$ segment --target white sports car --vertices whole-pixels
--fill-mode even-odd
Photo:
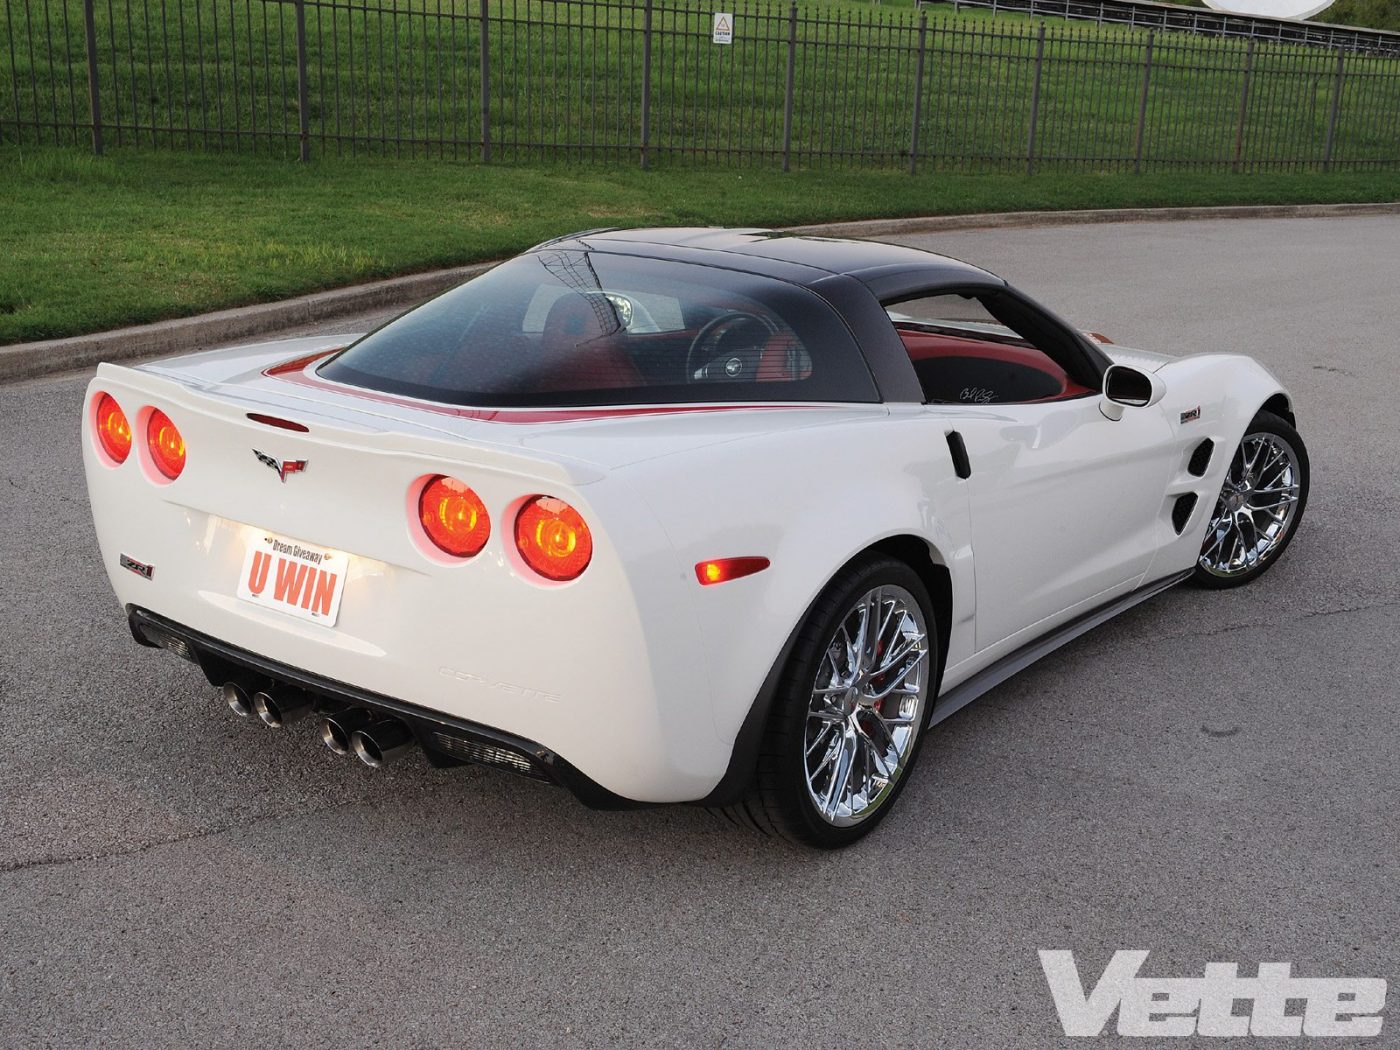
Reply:
[[[436,764],[483,763],[560,783],[593,807],[695,801],[814,846],[839,847],[864,835],[890,811],[932,726],[1004,679],[1092,626],[1183,579],[1215,588],[1249,582],[1274,564],[1297,529],[1308,493],[1308,460],[1286,391],[1253,359],[1215,354],[1178,359],[1122,349],[1077,331],[990,273],[935,254],[887,244],[786,236],[760,230],[668,229],[586,232],[538,246],[364,336],[281,341],[98,371],[85,400],[85,468],[102,556],[136,639],[195,661],[234,711],[276,726],[317,714],[324,744],[374,766],[413,742]]]

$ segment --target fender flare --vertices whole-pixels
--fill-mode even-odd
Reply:
[[[739,729],[725,773],[712,791],[694,804],[712,807],[728,805],[739,801],[747,794],[755,771],[759,746],[770,715],[782,675],[790,660],[798,635],[815,605],[832,581],[854,561],[872,552],[883,553],[907,564],[924,582],[934,607],[935,625],[939,640],[938,660],[933,685],[933,698],[938,697],[946,664],[952,605],[951,575],[946,567],[934,561],[931,548],[925,540],[913,535],[895,535],[876,542],[858,552],[828,575],[785,639]],[[915,543],[926,548],[925,565],[914,564],[910,556]],[[931,717],[935,703],[929,702],[928,710]]]

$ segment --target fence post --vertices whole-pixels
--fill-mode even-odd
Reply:
[[[782,171],[789,172],[790,164],[793,112],[797,22],[797,7],[794,2],[789,9],[788,42],[785,81],[784,116],[783,121]]]
[[[489,0],[480,0],[479,31],[480,54],[479,58],[480,80],[481,163],[489,163],[491,158],[490,95],[489,22]]]
[[[1337,63],[1327,128],[1323,164],[1323,172],[1329,172],[1331,168],[1341,96],[1344,84],[1345,49],[1338,46],[1337,55]]]
[[[304,0],[295,0],[296,57],[297,61],[297,98],[299,125],[299,159],[303,164],[310,161],[307,51],[306,38],[305,5]]]
[[[1145,125],[1147,112],[1154,43],[1154,33],[1150,30],[1147,37],[1137,125],[1135,141],[1134,174],[1140,174],[1144,149]]]
[[[1252,72],[1255,49],[1255,41],[1251,39],[1247,46],[1238,120],[1233,164],[1231,169],[1237,173],[1241,171],[1244,139],[1247,117],[1250,83]]]
[[[1028,176],[1033,174],[1041,87],[1046,28],[1043,22],[1038,27],[1036,44],[1035,63],[1030,104],[1030,115],[1026,161],[1026,172]]]
[[[85,40],[90,108],[92,149],[95,155],[102,155],[104,150],[100,94],[97,61],[97,51],[94,9],[94,0],[84,0]]]
[[[918,38],[910,144],[909,173],[913,176],[916,172],[919,143],[926,54],[927,13],[921,11],[918,30]]]
[[[653,27],[653,0],[645,0],[643,31],[643,48],[642,89],[640,108],[640,166],[645,170],[648,166],[648,154],[650,135],[650,106]]]

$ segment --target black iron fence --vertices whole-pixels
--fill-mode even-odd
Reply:
[[[1377,169],[1400,168],[1400,59],[1274,42],[1220,40],[1185,34],[909,12],[824,10],[720,0],[714,7],[666,0],[6,0],[0,62],[9,64],[10,88],[0,100],[0,138],[10,142],[250,151],[300,157],[370,153],[515,161],[544,159],[610,163],[879,167],[968,172]],[[732,43],[715,42],[716,6],[729,18]]]
[[[920,0],[932,7],[947,3],[955,10],[984,9],[994,13],[1014,13],[1094,22],[1099,25],[1120,25],[1138,29],[1175,30],[1210,36],[1343,49],[1354,52],[1400,56],[1400,33],[1359,27],[1230,13],[1172,3],[1159,3],[1148,0]]]

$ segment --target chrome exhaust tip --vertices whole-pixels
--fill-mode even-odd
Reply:
[[[369,725],[371,717],[368,711],[355,708],[349,708],[324,717],[320,729],[320,737],[325,746],[337,755],[350,755],[353,750],[352,738],[356,731]]]
[[[254,708],[252,695],[250,690],[246,684],[235,681],[229,681],[220,686],[220,696],[232,712],[240,717],[247,718],[253,714]]]
[[[296,690],[278,690],[274,693],[270,688],[258,691],[252,698],[253,708],[262,722],[270,728],[281,728],[310,714],[313,706],[311,696]]]
[[[351,746],[355,754],[363,763],[372,768],[380,768],[396,753],[413,743],[413,735],[406,724],[396,719],[385,719],[373,723],[353,733],[350,738]]]

